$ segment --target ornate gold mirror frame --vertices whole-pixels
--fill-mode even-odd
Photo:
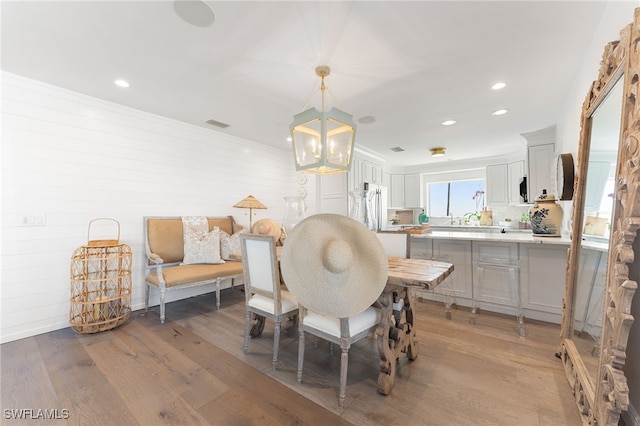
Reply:
[[[609,43],[605,48],[598,78],[592,85],[582,107],[581,130],[572,218],[571,245],[569,253],[561,335],[562,341],[559,355],[563,362],[566,374],[575,396],[576,402],[584,424],[597,425],[617,425],[621,413],[629,408],[629,391],[623,369],[626,359],[626,350],[631,326],[634,320],[631,311],[632,299],[638,284],[629,279],[629,265],[634,259],[633,243],[640,227],[640,103],[637,98],[640,94],[640,9],[636,9],[633,23],[622,29],[620,41]],[[614,203],[607,264],[602,331],[600,339],[600,353],[595,384],[589,379],[583,362],[572,339],[576,296],[585,199],[586,172],[589,153],[592,114],[620,78],[623,85],[622,118],[617,160]]]

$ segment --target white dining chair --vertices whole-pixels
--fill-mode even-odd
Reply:
[[[410,233],[401,231],[377,231],[376,236],[382,244],[387,256],[398,257],[407,259],[410,258]]]
[[[305,332],[339,346],[341,350],[339,392],[338,397],[339,407],[343,408],[346,395],[348,360],[348,353],[352,344],[370,335],[379,325],[381,316],[379,308],[371,307],[358,314],[349,318],[340,318],[321,315],[308,310],[304,306],[300,306],[298,319],[299,339],[297,381],[301,384],[304,360],[305,340]]]
[[[243,348],[244,353],[248,353],[248,344],[251,326],[251,315],[255,314],[273,320],[275,324],[273,350],[273,370],[277,369],[281,326],[282,320],[288,317],[298,315],[298,304],[294,296],[286,290],[281,289],[281,283],[276,251],[275,239],[271,235],[240,234],[244,278],[245,302],[245,324]]]

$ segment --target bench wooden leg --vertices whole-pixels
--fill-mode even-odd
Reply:
[[[150,287],[148,283],[145,283],[145,312],[148,312],[149,308],[149,303],[150,291],[149,287]]]
[[[165,320],[165,293],[164,289],[160,288],[160,318],[161,324],[164,324]]]
[[[221,280],[222,279],[218,278],[216,280],[216,309],[220,309],[220,292]]]

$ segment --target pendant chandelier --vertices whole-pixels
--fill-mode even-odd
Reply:
[[[323,79],[330,74],[330,66],[323,65],[316,67],[316,74],[321,77],[321,83],[322,111],[312,107],[294,116],[294,120],[290,126],[296,170],[320,174],[330,174],[350,171],[354,146],[356,128],[351,115],[334,107],[329,111],[325,113],[325,93],[326,87]]]

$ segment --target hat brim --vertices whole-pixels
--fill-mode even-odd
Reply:
[[[283,278],[288,289],[297,299],[300,304],[319,314],[342,318],[354,316],[363,311],[376,301],[384,289],[387,280],[388,264],[384,249],[377,237],[361,223],[345,216],[334,214],[317,214],[309,217],[298,223],[289,234],[285,241],[281,255],[281,269]],[[331,244],[349,252],[344,256],[351,262],[344,261],[339,270],[327,268],[326,261],[327,249]]]

